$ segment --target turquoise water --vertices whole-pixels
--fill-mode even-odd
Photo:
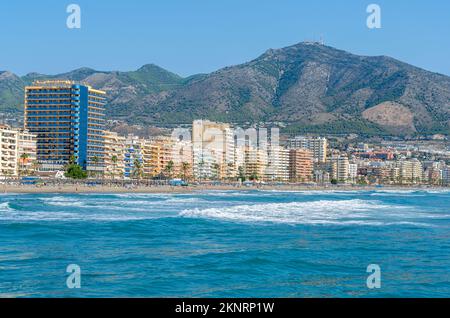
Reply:
[[[342,192],[216,191],[182,194],[0,194],[0,296],[5,297],[179,297],[450,297],[450,191],[388,191]],[[70,263],[81,266],[81,289],[69,289],[66,285],[66,268]],[[378,264],[381,268],[381,289],[369,290],[366,285],[368,264]]]

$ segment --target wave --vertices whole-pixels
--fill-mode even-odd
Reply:
[[[0,212],[8,212],[13,210],[10,206],[9,202],[2,202],[4,203],[0,203]]]
[[[141,220],[156,219],[161,218],[161,216],[141,215],[119,214],[104,213],[86,214],[80,213],[58,212],[23,212],[19,213],[11,213],[0,218],[0,221],[23,222],[48,221],[73,222],[78,222],[93,221],[106,222],[129,221],[136,221]]]
[[[399,224],[399,222],[406,222],[405,219],[413,219],[421,216],[406,206],[390,205],[383,204],[378,201],[369,201],[354,199],[352,200],[326,200],[310,202],[277,203],[246,205],[241,205],[223,208],[191,209],[185,210],[180,213],[181,217],[196,218],[217,219],[226,221],[247,222],[283,223],[287,224],[308,224],[317,225],[321,224],[352,225],[388,225]],[[416,222],[418,224],[424,225],[426,223]]]

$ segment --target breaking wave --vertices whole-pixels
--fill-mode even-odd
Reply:
[[[260,222],[294,224],[310,224],[317,225],[321,224],[352,225],[391,225],[395,224],[428,225],[428,223],[420,222],[416,222],[414,219],[432,217],[432,215],[419,213],[406,206],[390,205],[384,204],[377,201],[366,201],[358,199],[337,201],[327,200],[308,202],[276,203],[249,205],[241,205],[221,208],[191,209],[185,210],[180,213],[180,216],[192,218],[208,218],[240,222]]]

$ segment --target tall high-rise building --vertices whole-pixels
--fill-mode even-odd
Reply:
[[[104,91],[96,90],[89,86],[69,81],[35,81],[32,86],[25,87],[25,128],[37,135],[37,158],[43,171],[49,171],[61,170],[73,156],[77,163],[86,170],[97,171],[102,171],[104,166],[104,133],[106,96]]]
[[[324,163],[326,162],[328,143],[327,139],[322,137],[314,137],[298,136],[288,140],[288,145],[290,149],[307,149],[311,151],[313,155],[314,162],[320,163]]]
[[[195,178],[204,179],[214,178],[215,179],[230,177],[230,170],[235,173],[234,162],[234,136],[229,124],[212,122],[207,120],[197,120],[193,122],[192,136],[193,158],[193,170]]]

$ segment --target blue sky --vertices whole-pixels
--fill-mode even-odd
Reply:
[[[135,0],[43,0],[35,1],[15,0],[0,2],[0,70],[9,70],[21,75],[31,72],[54,74],[85,66],[101,70],[134,70],[147,63],[154,63],[183,76],[213,71],[225,66],[238,64],[255,58],[269,48],[279,48],[310,39],[318,39],[322,34],[326,44],[358,54],[369,55],[387,55],[429,70],[450,75],[450,1],[438,0],[347,0],[343,1],[329,0],[304,1],[300,0]],[[72,3],[80,4],[82,11],[82,29],[72,31],[66,27],[66,6]],[[382,11],[382,30],[369,30],[366,25],[366,7],[372,3],[380,4]]]

